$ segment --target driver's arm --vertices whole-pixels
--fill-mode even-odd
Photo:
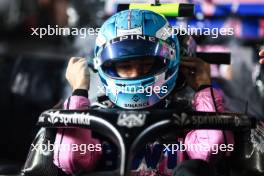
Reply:
[[[66,72],[66,77],[69,83],[72,88],[73,92],[72,96],[67,99],[64,104],[64,109],[78,109],[87,108],[90,104],[88,96],[89,83],[90,79],[88,70],[86,66],[86,60],[83,58],[71,58],[68,64]],[[75,173],[81,171],[89,172],[94,169],[97,165],[102,155],[102,151],[86,151],[85,153],[81,153],[81,151],[72,150],[70,146],[70,150],[66,150],[55,147],[54,152],[54,164],[60,168],[65,172],[69,174]],[[85,145],[92,144],[95,146],[99,144],[100,146],[100,140],[93,138],[91,130],[78,128],[68,128],[66,129],[58,129],[56,136],[55,142],[55,146],[62,146]]]
[[[184,58],[181,63],[182,69],[188,83],[196,92],[192,102],[193,106],[197,111],[216,112],[220,112],[224,111],[224,108],[222,98],[220,92],[211,86],[210,69],[210,65],[198,58]],[[221,154],[226,153],[224,154],[229,154],[229,152],[221,152],[219,151],[216,155],[212,148],[217,146],[219,148],[221,144],[228,145],[234,145],[234,140],[232,132],[228,131],[216,130],[192,130],[186,135],[185,142],[186,145],[192,145],[194,144],[204,146],[209,146],[211,149],[205,148],[201,151],[186,151],[190,159],[202,159],[208,161],[212,161]]]

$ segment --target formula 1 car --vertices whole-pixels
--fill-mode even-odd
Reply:
[[[117,167],[115,170],[105,171],[100,171],[92,173],[80,173],[79,176],[108,175],[122,176],[129,175],[132,160],[136,153],[146,144],[165,134],[173,134],[181,137],[182,130],[193,129],[215,129],[232,130],[236,136],[236,142],[234,155],[230,158],[226,159],[224,170],[220,170],[222,175],[264,175],[264,155],[260,153],[263,148],[258,148],[251,140],[259,142],[264,139],[263,128],[254,118],[249,118],[246,114],[232,113],[198,112],[183,112],[179,109],[157,110],[149,110],[131,111],[112,109],[98,109],[76,110],[62,110],[52,109],[46,111],[41,114],[38,121],[38,125],[42,127],[34,142],[34,146],[46,145],[50,142],[54,142],[55,132],[55,128],[69,128],[74,127],[83,128],[87,128],[100,134],[108,139],[116,145],[119,153]],[[27,160],[21,173],[22,175],[43,176],[56,176],[60,175],[58,169],[53,163],[53,152],[46,149],[42,151],[31,148]],[[180,153],[177,157],[181,157]]]
[[[254,118],[250,118],[247,114],[236,113],[202,112],[184,111],[181,109],[170,109],[126,111],[118,109],[95,109],[91,108],[86,110],[64,110],[52,109],[44,112],[40,115],[37,125],[42,127],[36,136],[25,163],[20,173],[15,174],[18,176],[58,176],[65,175],[53,163],[53,152],[48,150],[34,150],[34,146],[45,146],[49,143],[54,142],[57,128],[88,128],[109,140],[118,148],[118,160],[117,167],[113,170],[100,170],[90,173],[79,173],[74,175],[83,176],[98,176],[102,175],[121,176],[129,175],[132,160],[137,152],[148,142],[155,140],[162,134],[172,134],[181,137],[184,130],[197,129],[215,129],[230,130],[234,132],[235,136],[235,150],[233,154],[230,158],[226,158],[222,165],[217,168],[219,175],[229,175],[236,176],[240,175],[244,176],[249,175],[257,176],[264,175],[264,148],[263,144],[264,138],[264,132],[263,125]],[[217,64],[230,64],[230,53],[197,53],[192,46],[193,39],[187,35],[179,39],[182,47],[181,55],[190,55],[194,54],[207,62]],[[182,16],[189,16],[193,9],[193,5],[182,5],[176,4],[173,9],[178,9],[177,12],[169,15]],[[155,4],[146,8],[155,8],[159,9],[164,7],[157,2]],[[184,77],[180,77],[178,87],[182,88],[185,83]],[[8,172],[2,172],[0,175],[11,176]],[[181,153],[176,157],[180,161]],[[159,11],[160,14],[165,11]]]

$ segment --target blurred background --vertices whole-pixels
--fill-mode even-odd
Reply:
[[[40,37],[32,34],[32,28],[43,28],[49,25],[54,27],[87,28],[98,28],[108,17],[116,12],[118,3],[141,2],[153,3],[153,1],[137,0],[14,0],[0,0],[0,105],[1,109],[0,136],[1,141],[0,150],[0,165],[10,163],[20,165],[24,162],[31,143],[38,129],[35,125],[38,117],[41,112],[52,107],[65,99],[71,92],[64,77],[67,61],[73,56],[92,58],[96,35],[89,35],[85,37],[76,35],[57,35]],[[231,65],[212,65],[212,74],[214,86],[222,90],[226,107],[229,111],[244,112],[256,117],[264,119],[264,68],[258,64],[258,52],[264,48],[264,0],[185,0],[180,1],[174,0],[161,1],[160,2],[172,2],[193,3],[197,6],[195,18],[169,18],[170,23],[175,26],[180,25],[205,28],[220,28],[225,27],[234,28],[234,35],[215,38],[208,36],[194,36],[198,44],[198,51],[213,52],[231,52]],[[95,90],[99,83],[96,74],[92,74],[92,82],[89,94],[92,101],[96,100],[97,94]]]

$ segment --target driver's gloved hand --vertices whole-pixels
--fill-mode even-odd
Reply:
[[[216,174],[214,168],[205,161],[203,160],[196,159],[194,160],[188,160],[183,162],[177,166],[174,170],[172,175],[175,176],[216,176]]]

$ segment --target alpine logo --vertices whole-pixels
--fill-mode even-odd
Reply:
[[[111,40],[105,44],[106,46],[112,44],[126,40],[142,40],[152,42],[156,42],[158,39],[156,37],[150,36],[148,36],[136,34],[134,35],[126,35],[118,37],[115,38]]]
[[[140,127],[144,125],[145,123],[147,112],[136,113],[130,112],[121,112],[121,113],[118,118],[117,125],[121,126],[125,126],[129,128],[136,127]]]

